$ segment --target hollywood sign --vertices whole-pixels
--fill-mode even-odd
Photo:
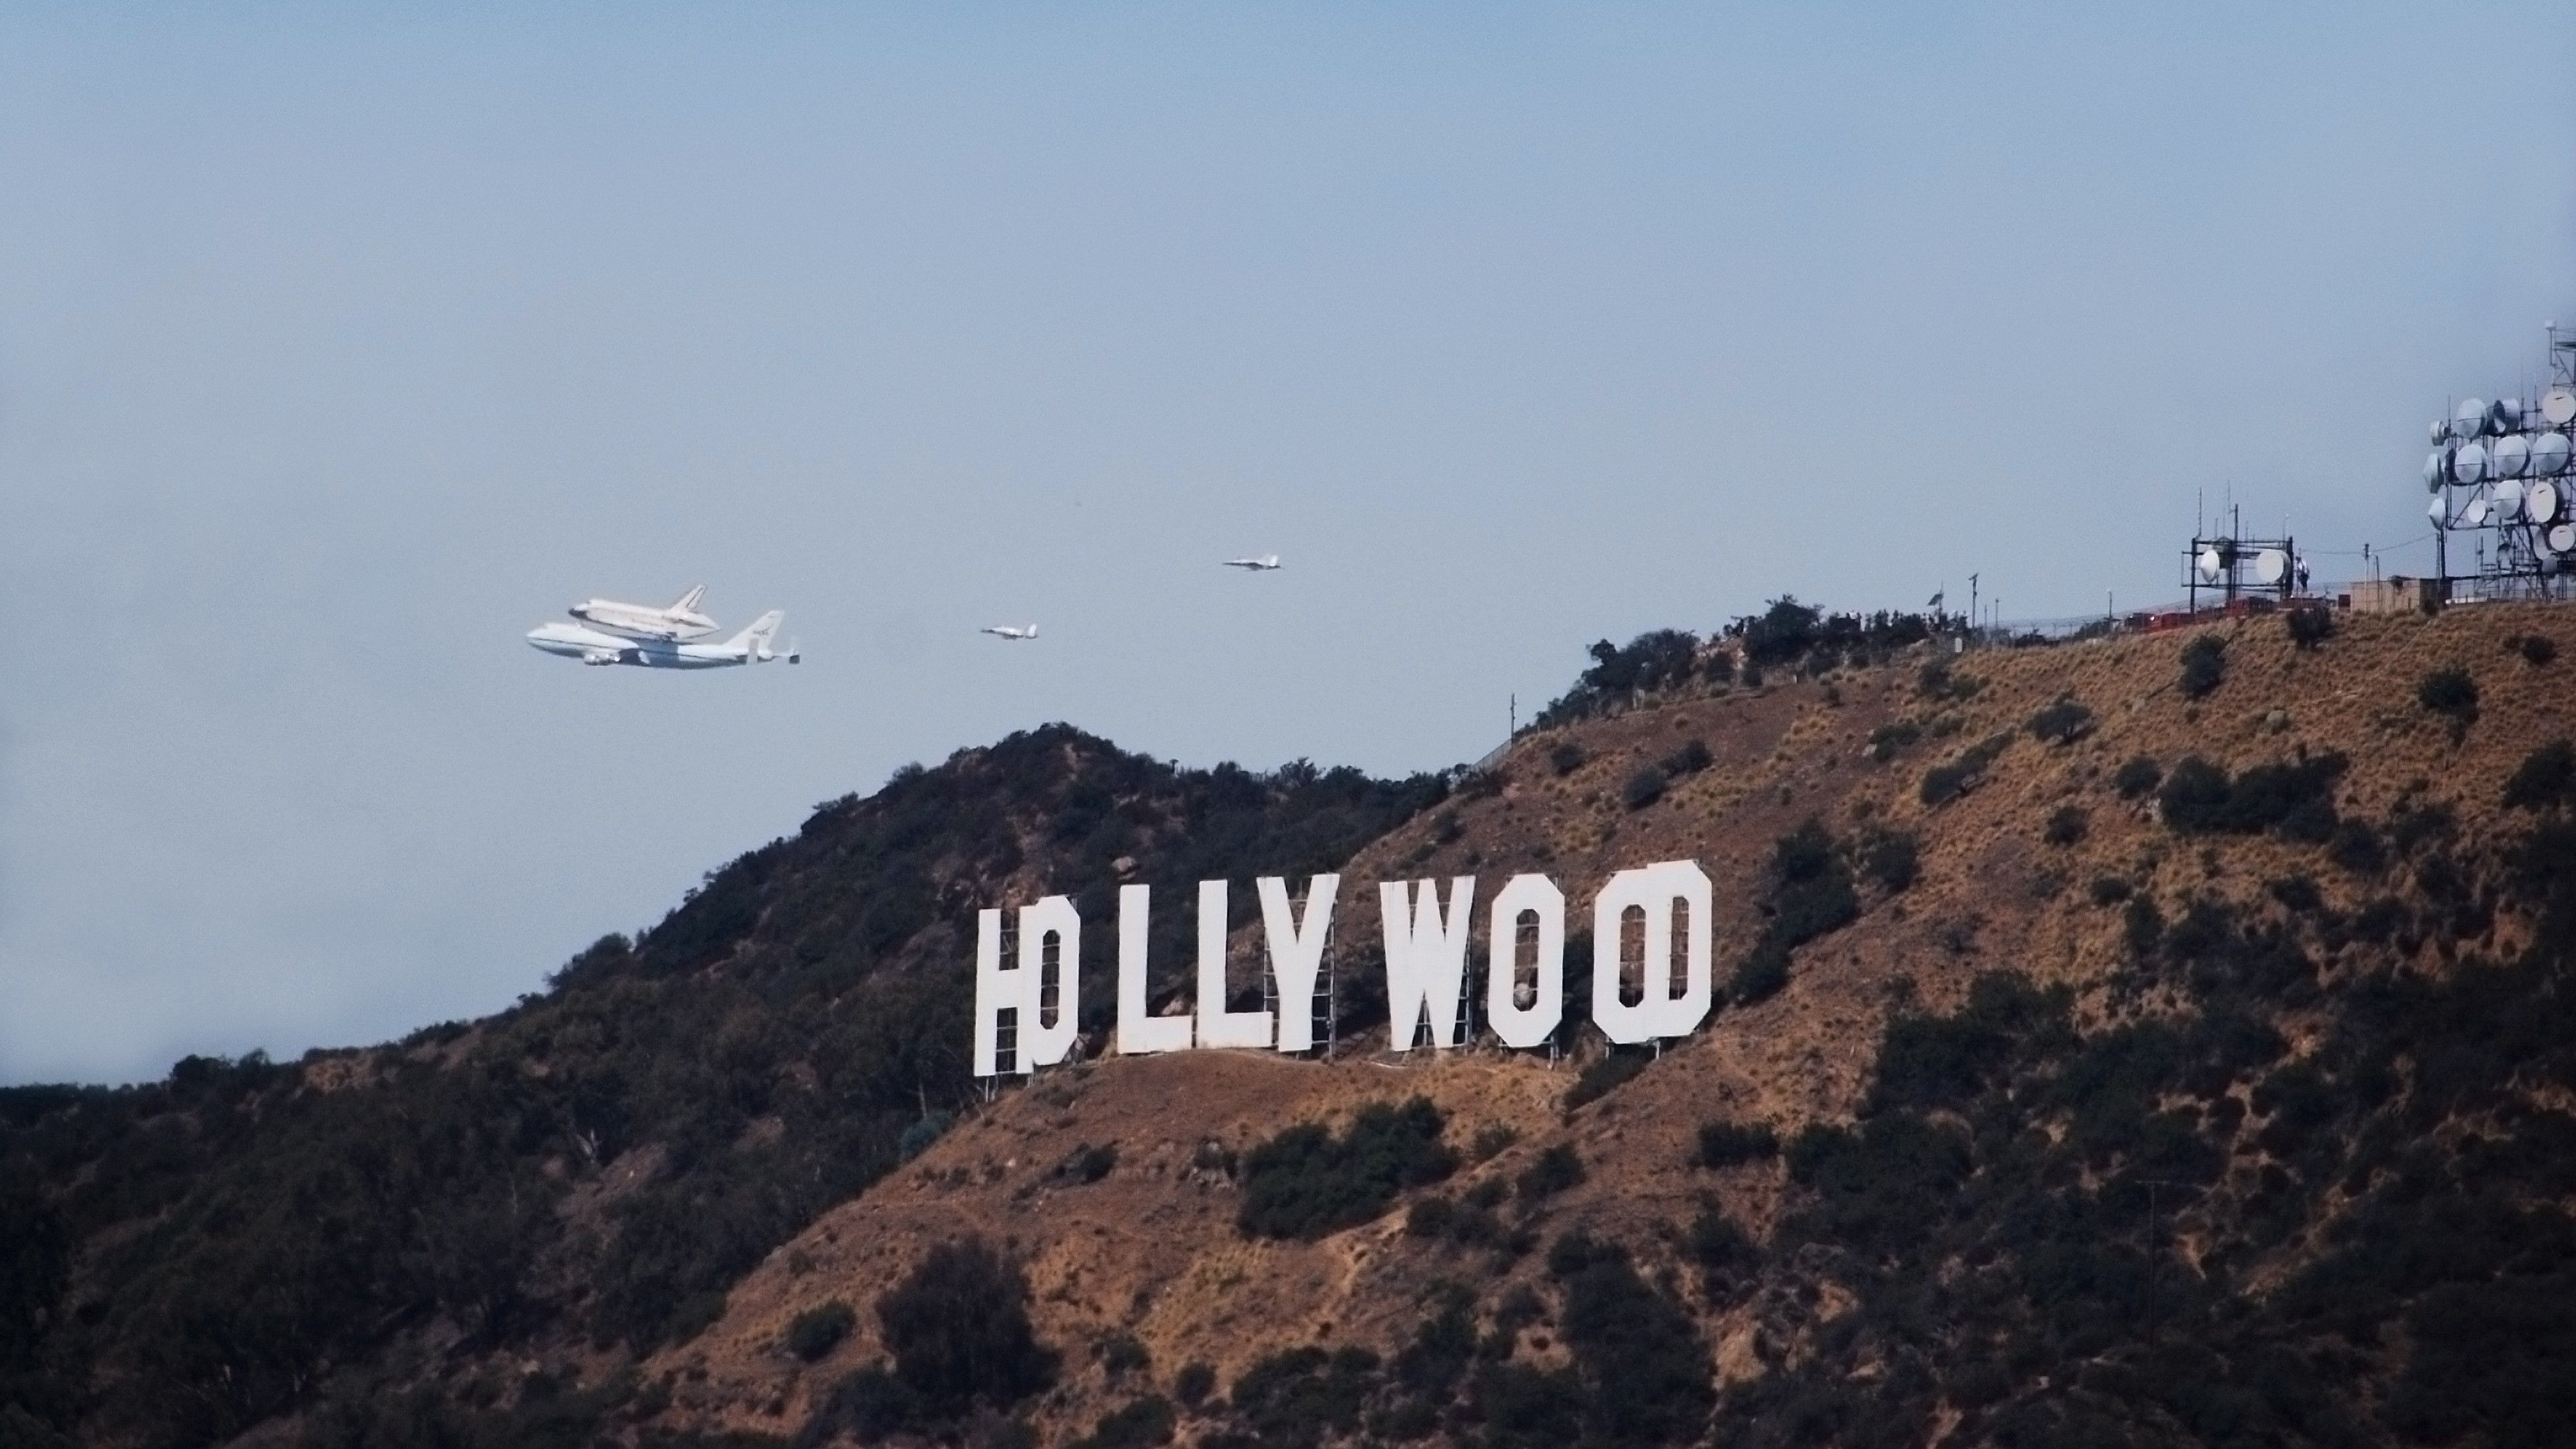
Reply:
[[[1704,1021],[1712,1005],[1712,887],[1693,861],[1666,861],[1616,872],[1593,899],[1591,1020],[1612,1043],[1634,1043],[1688,1035]],[[1069,897],[1052,894],[1017,910],[1016,960],[1005,961],[1003,909],[979,911],[972,1072],[979,1077],[1028,1072],[1064,1061],[1078,1038],[1082,918]],[[1316,1046],[1311,1011],[1229,1010],[1226,989],[1228,881],[1197,883],[1196,1011],[1178,1015],[1149,1014],[1147,925],[1151,887],[1124,885],[1118,894],[1116,1053],[1138,1055],[1221,1048],[1306,1052]],[[1433,1049],[1464,1045],[1461,1021],[1477,880],[1466,874],[1452,879],[1444,905],[1436,879],[1379,884],[1390,1020],[1412,1027],[1427,1019]],[[1514,1049],[1542,1047],[1562,1023],[1566,897],[1547,875],[1513,875],[1489,902],[1485,1019],[1493,1035]],[[1256,880],[1274,999],[1287,1004],[1313,998],[1341,881],[1337,874],[1312,876],[1302,913],[1281,876]],[[1675,970],[1645,971],[1634,1001],[1623,999],[1619,953],[1629,912],[1643,915],[1643,962],[1672,961]],[[1393,1050],[1413,1050],[1414,1031],[1391,1033]],[[1015,1040],[1004,1063],[1004,1012]],[[1535,962],[1515,960],[1534,934]]]

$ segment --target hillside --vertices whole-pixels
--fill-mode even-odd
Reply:
[[[824,1208],[862,1190],[973,1100],[965,1062],[967,996],[957,972],[977,902],[1043,886],[1106,902],[1122,870],[1169,878],[1248,870],[1256,862],[1325,869],[1443,792],[1441,781],[1376,782],[1349,770],[1181,771],[1058,725],[899,774],[874,796],[821,805],[799,833],[730,862],[637,942],[607,937],[501,1016],[429,1028],[387,1048],[313,1053],[301,1062],[183,1060],[165,1082],[137,1089],[31,1088],[0,1092],[0,1221],[18,1259],[0,1279],[0,1324],[33,1326],[0,1342],[0,1442],[165,1445],[220,1443],[257,1425],[290,1436],[308,1427],[292,1416],[337,1393],[369,1403],[388,1385],[480,1383],[523,1361],[568,1362],[593,1378],[713,1319],[731,1281]]]
[[[1180,773],[1063,729],[1035,732],[821,808],[798,836],[735,861],[639,942],[606,941],[504,1016],[295,1065],[190,1062],[154,1088],[0,1092],[1,1203],[19,1259],[0,1284],[7,1393],[0,1442],[105,1444],[659,1442],[936,1436],[982,1444],[1667,1443],[2547,1443],[2576,1409],[2559,1367],[2576,1355],[2576,1003],[2576,764],[2565,611],[2479,607],[2431,618],[2350,619],[2304,648],[2282,619],[1943,659],[1896,636],[1834,648],[1748,629],[1764,683],[1666,635],[1614,652],[1488,773],[1396,784],[1336,771]],[[1341,867],[1342,1045],[1330,1062],[1242,1052],[1076,1062],[982,1101],[962,1077],[971,908],[1061,889],[1106,922],[1113,885]],[[1568,1029],[1564,1053],[1387,1051],[1375,881],[1545,869],[1580,903],[1621,866],[1696,858],[1716,882],[1720,1008],[1699,1034],[1650,1054]],[[971,1411],[940,1408],[887,1347],[889,1290],[937,1278],[934,1250],[980,1237],[1027,1279],[1028,1389]],[[1085,937],[1086,1022],[1107,1024],[1110,931]],[[1157,917],[1158,995],[1185,989],[1182,920]],[[1251,892],[1235,892],[1239,990],[1252,984]]]

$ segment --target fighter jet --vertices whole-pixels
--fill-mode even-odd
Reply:
[[[1275,553],[1257,557],[1248,557],[1225,560],[1224,566],[1238,568],[1256,572],[1277,570],[1282,567],[1280,557]]]
[[[990,626],[978,631],[1012,641],[1032,640],[1038,636],[1038,626],[1034,623],[1023,628],[1010,626]]]
[[[699,639],[716,631],[717,622],[697,611],[706,586],[694,586],[666,609],[597,598],[587,599],[570,607],[569,614],[599,631],[628,639],[683,641]]]
[[[753,624],[722,643],[687,643],[669,639],[627,637],[576,624],[554,622],[541,625],[527,634],[527,642],[542,652],[577,659],[589,666],[628,665],[659,668],[696,669],[763,663],[782,658],[792,664],[801,663],[801,652],[791,645],[785,652],[773,651],[772,643],[784,614],[775,610],[763,614]]]

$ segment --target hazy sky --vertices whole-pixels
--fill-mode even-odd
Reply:
[[[2510,388],[2540,367],[2543,320],[2576,317],[2572,7],[2500,6],[1793,6],[43,7],[0,9],[0,1081],[154,1077],[180,1054],[366,1042],[505,1005],[595,935],[652,922],[702,873],[897,767],[1058,717],[1189,764],[1310,757],[1393,773],[1474,758],[1575,675],[1593,638],[1717,624],[1785,590],[1842,607],[1915,606],[1976,570],[2014,618],[2171,598],[2198,490],[2329,551],[2420,538],[2422,426],[2454,394]],[[701,675],[582,668],[528,650],[521,633],[589,593],[661,602],[697,582],[728,627],[782,606],[806,664]],[[1243,577],[1215,560],[1275,549],[1287,570]],[[1035,621],[1040,642],[1005,646],[976,627]]]

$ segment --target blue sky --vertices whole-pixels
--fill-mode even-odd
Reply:
[[[2535,5],[2439,7],[1257,7],[10,7],[0,14],[0,505],[0,1081],[156,1076],[176,1055],[366,1041],[504,1005],[593,936],[650,922],[704,871],[893,769],[1057,717],[1186,763],[1315,758],[1394,773],[1472,759],[1574,675],[1592,638],[1717,624],[1785,590],[1843,607],[1911,606],[1976,572],[2014,618],[2170,598],[2197,493],[2291,527],[2329,580],[2420,534],[2422,426],[2452,395],[2516,387],[2540,366],[2542,321],[2576,317],[2567,75],[2576,10]],[[689,677],[572,668],[517,637],[584,594],[664,599],[699,581],[728,625],[783,606],[805,666]],[[1275,549],[1290,568],[1244,578],[1213,560]],[[1045,626],[1025,648],[973,633],[1005,620]]]

